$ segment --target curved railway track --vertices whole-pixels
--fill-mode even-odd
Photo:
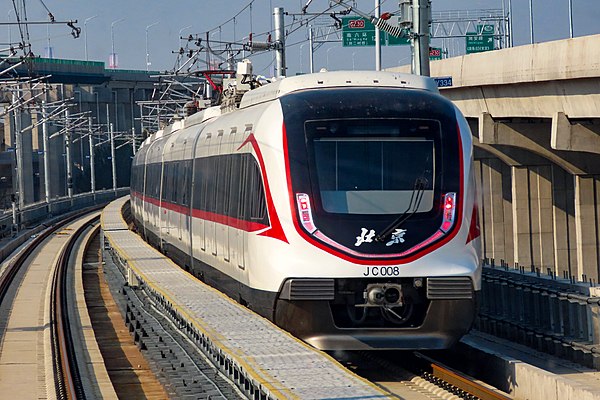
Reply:
[[[57,394],[59,398],[82,399],[86,398],[78,365],[71,329],[73,325],[69,323],[69,314],[67,310],[67,270],[70,258],[76,243],[90,227],[98,224],[100,215],[95,215],[75,231],[61,251],[57,261],[52,280],[51,306],[52,320],[51,330],[52,344],[55,359],[54,368],[57,378]]]
[[[97,226],[99,218],[97,213],[92,216],[88,210],[76,214],[45,230],[23,247],[17,255],[11,260],[0,278],[0,307],[6,299],[12,301],[9,294],[11,287],[23,284],[24,276],[39,257],[40,248],[46,246],[55,239],[61,242],[55,258],[46,274],[51,283],[47,290],[51,298],[44,312],[48,314],[45,318],[49,327],[48,340],[52,345],[46,355],[46,374],[47,397],[54,397],[62,399],[79,399],[92,398],[86,392],[78,366],[77,355],[72,336],[71,327],[76,326],[69,318],[68,301],[66,294],[67,274],[71,257],[81,237],[85,235],[92,226]],[[423,354],[403,352],[384,356],[376,352],[353,352],[337,358],[344,364],[348,365],[358,373],[396,396],[406,393],[406,385],[414,389],[416,398],[429,399],[443,398],[462,399],[507,400],[511,397],[489,386],[438,362]],[[4,344],[5,334],[0,329],[0,350]],[[48,374],[52,374],[52,379],[48,379]],[[18,289],[14,289],[15,298]]]
[[[45,368],[44,372],[46,383],[42,385],[38,384],[38,393],[44,386],[48,386],[49,366],[48,359],[50,359],[56,397],[62,399],[85,399],[86,397],[77,365],[77,355],[73,343],[70,323],[67,309],[66,280],[69,261],[78,240],[94,225],[98,225],[99,214],[93,210],[88,209],[73,214],[43,231],[25,246],[9,263],[4,273],[0,278],[0,304],[10,300],[11,306],[10,317],[20,318],[17,314],[23,311],[13,311],[12,307],[20,301],[34,303],[31,312],[35,312],[35,305],[45,303],[38,321],[45,321],[41,328],[29,327],[30,330],[42,330],[45,344],[46,337],[45,327],[49,326],[49,340],[51,344],[51,354],[43,354]],[[35,282],[41,287],[40,293],[35,296],[30,294],[21,299],[17,297],[21,292],[21,285],[25,285],[26,275],[35,273],[40,276]],[[40,253],[51,246],[60,246],[59,256],[45,268],[39,266],[44,256]],[[8,320],[0,342],[1,348],[14,343],[5,343],[10,332],[22,330],[24,336],[26,331],[24,327],[11,328]],[[44,287],[44,277],[51,277],[51,285]],[[13,299],[8,299],[11,288],[16,286]],[[46,301],[42,295],[49,290],[50,302]],[[55,397],[50,392],[52,388],[47,387],[47,397]],[[36,350],[43,346],[39,346],[40,337],[38,335]],[[37,379],[38,383],[43,377],[41,372]],[[37,355],[38,361],[43,356]]]

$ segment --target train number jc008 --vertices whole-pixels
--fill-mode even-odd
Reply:
[[[365,276],[398,276],[400,271],[398,266],[382,266],[380,267],[376,266],[371,267],[366,267],[366,271],[362,274]]]

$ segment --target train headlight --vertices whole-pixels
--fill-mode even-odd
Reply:
[[[452,192],[450,193],[446,193],[444,197],[443,214],[443,221],[441,226],[441,230],[445,233],[447,233],[453,225],[454,223],[456,207],[456,193]]]
[[[314,224],[313,220],[311,207],[310,203],[310,199],[308,195],[304,193],[297,193],[296,196],[299,214],[300,214],[300,220],[304,228],[311,234],[317,230],[316,226]]]

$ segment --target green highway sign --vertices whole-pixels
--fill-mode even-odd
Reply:
[[[370,21],[365,18],[359,17],[342,17],[342,43],[343,47],[354,47],[375,46],[375,27]],[[388,35],[386,32],[380,31],[380,41],[381,45],[403,45],[410,44],[408,37],[404,38],[400,38]]]
[[[350,47],[375,46],[375,26],[365,18],[359,17],[344,17],[342,20],[342,27],[343,47]],[[385,42],[385,39],[384,35],[380,35],[380,41],[384,46]]]
[[[466,37],[466,53],[469,54],[488,51],[494,50],[494,25],[477,25],[477,32],[467,32]]]
[[[398,37],[390,35],[386,33],[385,34],[387,37],[387,44],[391,46],[398,45],[410,45],[410,38],[408,37],[408,33],[405,29],[406,36],[402,37]]]

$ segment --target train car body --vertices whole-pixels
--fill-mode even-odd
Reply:
[[[283,79],[244,94],[239,109],[224,113],[215,106],[176,123],[146,140],[133,161],[131,192],[132,214],[139,233],[188,271],[320,349],[434,349],[447,348],[471,328],[481,283],[477,216],[470,130],[459,110],[439,94],[432,79],[402,74],[374,72],[327,72]]]

